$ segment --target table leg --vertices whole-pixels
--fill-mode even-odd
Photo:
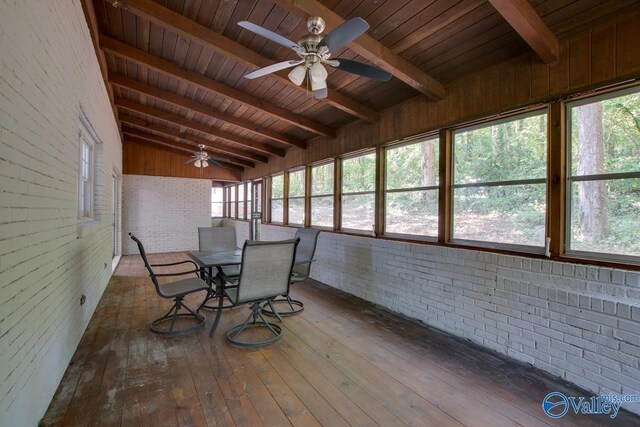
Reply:
[[[205,298],[196,311],[199,311],[204,308],[209,309],[213,309],[213,307],[206,306],[207,302],[212,299],[215,298],[217,290],[217,285],[215,291],[212,285],[215,279],[214,280],[212,273],[213,268],[209,266],[207,276],[207,282],[208,288],[207,294]],[[201,268],[201,274],[204,274],[204,268]]]
[[[214,322],[210,330],[209,336],[213,336],[215,332],[219,323],[222,312],[225,297],[223,288],[224,284],[222,278],[218,277],[216,281],[216,292],[218,296],[219,301]]]

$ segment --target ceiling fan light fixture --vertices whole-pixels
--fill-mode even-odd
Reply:
[[[306,67],[303,65],[299,65],[294,68],[291,71],[288,75],[289,80],[293,83],[298,86],[300,86],[304,80],[306,73]]]
[[[312,90],[314,91],[326,88],[327,86],[326,81],[328,74],[324,66],[319,62],[315,62],[311,67],[309,73],[311,84]]]

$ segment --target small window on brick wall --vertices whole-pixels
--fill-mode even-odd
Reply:
[[[80,131],[79,154],[79,171],[78,194],[78,217],[82,219],[89,219],[93,218],[93,196],[94,174],[95,161],[94,152],[94,145],[92,141],[85,132]]]

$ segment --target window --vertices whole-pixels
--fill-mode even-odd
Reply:
[[[263,180],[261,179],[259,180],[253,181],[252,185],[254,190],[253,189],[253,193],[252,197],[254,197],[255,198],[254,203],[254,212],[258,212],[262,214],[262,184]]]
[[[80,134],[79,157],[79,175],[78,198],[78,216],[82,219],[89,219],[93,217],[93,189],[94,167],[94,161],[93,144],[83,131]]]
[[[385,216],[385,234],[400,234],[429,236],[438,238],[438,221],[439,141],[437,136],[422,141],[388,147],[386,153]]]
[[[233,185],[229,187],[229,217],[232,218],[236,218],[236,187],[237,186]]]
[[[242,183],[237,186],[238,190],[238,216],[237,214],[238,219],[246,220],[246,206],[244,201],[246,184]]]
[[[288,202],[288,224],[299,225],[304,225],[305,215],[305,202],[304,198],[305,192],[305,169],[300,169],[289,173]]]
[[[376,163],[376,153],[371,153],[345,159],[342,162],[342,205],[341,228],[344,229],[374,231],[375,189]]]
[[[311,192],[310,196],[311,208],[311,226],[329,227],[333,227],[333,223],[334,171],[334,162],[323,164],[311,167]]]
[[[212,187],[211,194],[211,217],[223,217],[223,188],[219,187]]]
[[[498,121],[458,130],[453,133],[453,220],[452,227],[454,240],[463,240],[467,243],[480,242],[489,242],[488,246],[519,245],[528,250],[542,251],[545,245],[547,130],[547,118],[546,109],[528,113]]]
[[[251,219],[251,215],[254,209],[252,202],[253,194],[253,190],[254,192],[253,185],[255,185],[251,182],[246,183],[247,189],[246,195],[247,199],[247,216],[246,214],[247,219]]]
[[[594,257],[619,259],[626,257],[628,261],[637,262],[640,255],[640,89],[637,87],[581,100],[568,104],[567,119],[568,162],[567,169],[568,183],[566,193],[567,198],[566,243],[567,251]]]
[[[284,174],[280,174],[271,177],[271,204],[270,202],[271,210],[270,221],[276,223],[283,223],[283,210],[284,188]]]

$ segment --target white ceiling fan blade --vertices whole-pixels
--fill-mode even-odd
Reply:
[[[272,31],[247,21],[240,21],[238,25],[261,36],[281,45],[290,48],[294,50],[305,50],[299,44],[292,41]]]
[[[244,77],[248,79],[254,79],[260,77],[288,68],[298,65],[304,62],[304,60],[289,60],[291,61],[286,61],[274,64],[257,70],[247,74]]]
[[[195,158],[191,158],[186,161],[185,160],[185,164],[187,164],[195,162],[198,159],[194,157]]]

